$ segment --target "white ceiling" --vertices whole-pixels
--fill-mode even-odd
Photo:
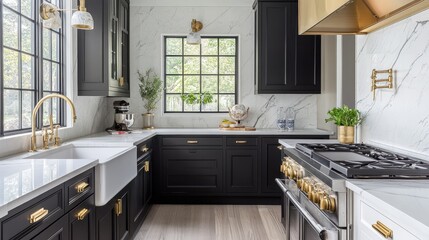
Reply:
[[[179,6],[188,7],[211,6],[229,6],[234,7],[232,6],[248,7],[252,6],[254,0],[131,0],[131,6]]]

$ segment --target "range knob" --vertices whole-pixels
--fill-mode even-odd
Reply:
[[[319,204],[320,203],[320,199],[323,198],[324,194],[324,191],[316,188],[317,189],[312,190],[308,196],[309,200],[316,204]]]
[[[280,167],[280,172],[283,173],[284,173],[285,169],[285,162],[282,162],[281,166]]]
[[[290,178],[290,179],[294,179],[295,175],[294,170],[294,166],[290,165],[287,167],[287,172],[286,176]]]

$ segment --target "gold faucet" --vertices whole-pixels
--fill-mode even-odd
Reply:
[[[50,94],[46,96],[39,100],[39,101],[34,108],[32,112],[32,132],[31,139],[30,152],[34,152],[37,151],[36,132],[36,119],[37,113],[40,108],[46,100],[54,98],[59,98],[65,100],[71,108],[72,112],[72,116],[73,122],[75,122],[77,118],[74,103],[67,97],[63,95],[53,93],[55,94]],[[60,140],[58,136],[58,130],[56,126],[55,132],[56,136],[55,137],[55,143],[59,145],[60,144]],[[53,132],[52,119],[52,115],[50,118],[51,132],[51,134],[55,134]],[[46,133],[44,137],[48,138],[47,134]],[[47,143],[44,143],[44,147],[46,147],[45,144]]]

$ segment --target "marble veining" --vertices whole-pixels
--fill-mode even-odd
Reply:
[[[254,12],[249,3],[249,6],[227,6],[195,7],[183,6],[179,7],[155,6],[132,6],[130,16],[131,20],[130,27],[131,31],[130,42],[131,49],[130,53],[131,63],[130,68],[132,81],[130,102],[131,106],[131,111],[135,113],[136,120],[134,127],[142,127],[141,113],[145,112],[138,90],[137,71],[152,68],[160,75],[162,71],[162,35],[186,35],[190,30],[190,20],[195,18],[203,22],[204,26],[201,34],[212,35],[230,35],[239,36],[239,102],[250,108],[249,117],[243,122],[247,125],[259,128],[276,128],[277,107],[295,107],[297,111],[296,128],[317,128],[317,95],[294,94],[270,95],[256,95],[254,87]],[[161,100],[155,116],[156,127],[181,127],[188,128],[217,127],[221,119],[228,118],[228,114],[163,114],[163,102]],[[117,99],[108,99],[107,105],[109,113],[107,126],[112,125],[113,113],[112,102]],[[182,16],[190,16],[189,18]]]
[[[427,105],[429,98],[429,61],[429,43],[428,39],[429,33],[429,10],[420,13],[393,25],[370,34],[356,37],[356,77],[357,81],[356,88],[356,106],[363,113],[365,120],[360,129],[361,140],[365,142],[371,141],[378,142],[416,152],[420,154],[429,155],[429,130],[428,126],[429,112]],[[384,89],[376,91],[376,101],[372,100],[371,85],[371,72],[373,68],[378,69],[394,68],[394,89]]]

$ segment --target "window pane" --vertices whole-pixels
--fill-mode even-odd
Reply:
[[[182,76],[167,76],[166,79],[166,92],[169,93],[182,93]]]
[[[46,29],[43,29],[43,58],[47,59],[51,59],[51,45],[52,47],[51,38],[51,31]]]
[[[52,101],[52,110],[53,120],[53,124],[57,124],[59,121],[59,99],[57,98],[53,98]]]
[[[32,1],[34,0],[21,0],[21,13],[32,19],[33,19],[33,9],[34,3]]]
[[[22,94],[22,128],[30,128],[31,126],[31,116],[33,108],[34,104],[35,106],[34,99],[34,92],[30,91],[23,91]]]
[[[19,91],[15,90],[4,90],[4,130],[7,131],[19,129],[19,125],[20,105],[20,96]]]
[[[51,91],[51,63],[48,61],[44,60],[43,63],[43,90],[47,91]]]
[[[219,98],[219,111],[229,111],[229,107],[232,107],[235,103],[235,96],[233,95],[220,95]]]
[[[200,74],[200,58],[198,57],[184,57],[184,74]]]
[[[222,74],[235,74],[235,57],[220,57],[219,60],[219,73]]]
[[[24,51],[30,53],[34,53],[34,23],[24,18],[21,18],[22,23],[21,24],[22,40],[22,44],[21,48],[23,52]]]
[[[219,92],[222,93],[235,93],[235,76],[220,76],[219,79]]]
[[[203,55],[217,55],[218,53],[218,39],[214,38],[204,38],[201,40],[202,54]]]
[[[202,74],[218,74],[218,58],[216,57],[202,57]]]
[[[22,60],[22,88],[27,89],[35,89],[34,82],[35,82],[34,75],[34,57],[31,56],[26,54],[21,54]]]
[[[184,106],[184,111],[191,112],[199,112],[200,110],[200,104],[189,104],[185,103]]]
[[[218,77],[216,76],[202,76],[202,92],[205,93],[217,93],[218,91]]]
[[[218,111],[218,97],[217,95],[213,95],[213,99],[212,103],[204,104],[202,106],[202,111],[209,112],[214,112]]]
[[[181,95],[167,95],[166,98],[166,111],[174,112],[178,112],[182,111],[182,100],[180,96]]]
[[[49,117],[51,113],[52,99],[47,99],[43,104],[43,125],[45,126],[49,125]],[[44,93],[44,96],[48,95],[50,93]]]
[[[15,51],[4,48],[3,51],[4,56],[3,57],[3,71],[4,87],[11,88],[18,88],[19,86],[19,57],[19,53]]]
[[[166,73],[169,74],[182,74],[182,57],[167,57],[166,62]]]
[[[55,63],[52,63],[52,91],[59,91],[59,80],[60,82],[59,73],[59,64]]]
[[[184,93],[199,93],[200,91],[200,77],[198,76],[184,76]]]
[[[200,45],[195,45],[187,44],[185,40],[184,49],[184,55],[199,55],[200,53]]]
[[[235,55],[236,53],[236,41],[235,39],[231,39],[225,38],[227,39],[220,39],[219,42],[219,54],[222,55]]]
[[[59,37],[58,33],[52,32],[52,60],[57,61],[59,60],[59,50],[58,52],[59,46]]]
[[[11,8],[18,11],[18,0],[4,0],[2,1],[4,5],[6,5]]]
[[[182,55],[182,38],[167,38],[166,41],[166,54],[169,55]]]
[[[19,19],[18,15],[9,10],[5,8],[3,8],[3,44],[6,46],[17,49],[19,48],[18,43],[18,27]]]

